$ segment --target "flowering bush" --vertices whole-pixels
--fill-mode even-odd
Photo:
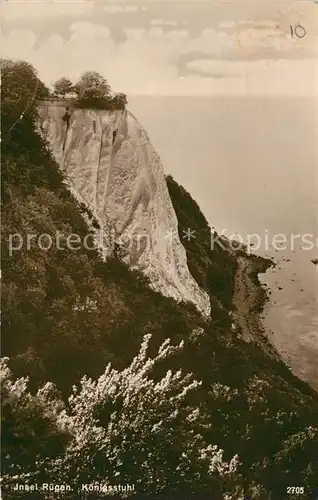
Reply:
[[[183,490],[196,492],[196,488],[202,488],[202,484],[217,486],[216,478],[222,477],[218,487],[234,474],[237,466],[237,456],[228,463],[223,461],[222,451],[213,446],[206,446],[200,432],[203,420],[199,410],[188,405],[186,401],[188,392],[196,390],[200,383],[192,379],[191,373],[183,376],[181,370],[173,374],[169,369],[164,378],[156,382],[150,376],[155,364],[182,349],[183,345],[171,346],[168,338],[161,346],[156,357],[151,359],[146,356],[151,335],[145,335],[139,354],[135,357],[129,367],[120,372],[108,365],[103,375],[96,381],[83,377],[80,390],[75,387],[69,401],[70,409],[68,419],[68,427],[75,437],[67,449],[65,468],[69,477],[75,469],[74,482],[81,483],[104,482],[106,477],[110,483],[134,483],[137,491],[150,492],[154,494]]]
[[[187,395],[201,384],[189,374],[183,375],[181,370],[173,373],[169,370],[162,379],[155,381],[151,376],[155,364],[182,349],[182,342],[177,346],[172,346],[169,339],[164,341],[154,358],[146,357],[151,335],[145,335],[139,353],[125,370],[118,371],[109,364],[103,374],[95,381],[86,377],[82,377],[80,389],[74,386],[66,408],[53,394],[54,390],[51,384],[47,384],[33,396],[27,392],[27,380],[22,378],[12,383],[6,363],[3,364],[6,394],[5,403],[23,415],[22,407],[26,402],[55,424],[56,435],[70,434],[72,438],[58,457],[53,456],[50,463],[44,460],[50,450],[38,450],[47,474],[54,482],[71,484],[77,498],[81,498],[81,484],[135,484],[133,494],[142,492],[153,496],[185,493],[212,492],[220,496],[233,488],[236,480],[235,474],[238,464],[238,457],[234,456],[229,462],[223,461],[223,451],[204,442],[201,431],[204,425],[204,415],[187,402]],[[106,496],[108,492],[100,492],[99,497]],[[89,493],[83,492],[83,498],[88,498]],[[14,475],[20,474],[17,467]]]

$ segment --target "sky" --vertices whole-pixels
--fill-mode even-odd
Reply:
[[[96,70],[106,77],[115,91],[132,95],[181,95],[314,96],[318,94],[318,2],[311,0],[276,1],[250,0],[207,0],[191,2],[169,0],[138,2],[91,0],[7,0],[2,5],[1,27],[2,57],[27,60],[35,66],[41,79],[50,87],[61,75],[76,81],[85,70]]]

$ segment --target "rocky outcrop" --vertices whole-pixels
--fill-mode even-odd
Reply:
[[[178,223],[168,191],[161,162],[150,142],[148,135],[131,113],[126,110],[112,111],[71,109],[70,125],[68,129],[62,118],[65,112],[65,106],[58,102],[43,102],[39,107],[39,126],[43,134],[48,140],[55,158],[65,173],[70,187],[79,200],[85,203],[93,213],[101,228],[96,236],[105,257],[111,253],[115,241],[119,243],[121,256],[125,262],[133,268],[140,270],[149,278],[154,289],[179,301],[191,301],[203,314],[208,315],[210,311],[210,302],[207,293],[200,288],[190,273],[187,264],[186,253],[178,235]]]

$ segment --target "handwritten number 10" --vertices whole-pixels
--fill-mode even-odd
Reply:
[[[304,27],[299,24],[298,24],[293,27],[294,26],[290,25],[291,35],[292,39],[294,36],[294,35],[298,38],[304,38],[306,35],[306,31]]]

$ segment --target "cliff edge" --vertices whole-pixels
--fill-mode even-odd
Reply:
[[[39,127],[49,143],[54,157],[66,175],[67,181],[72,191],[80,201],[85,203],[94,215],[101,229],[97,233],[97,240],[105,258],[111,253],[114,241],[120,242],[121,257],[131,268],[139,270],[150,279],[150,283],[155,290],[178,301],[192,302],[205,315],[210,315],[210,300],[208,294],[200,288],[188,269],[186,252],[178,236],[178,221],[168,192],[162,164],[145,131],[132,114],[126,110],[111,111],[87,109],[72,109],[69,128],[62,119],[65,112],[65,105],[59,102],[48,102],[39,104]]]

